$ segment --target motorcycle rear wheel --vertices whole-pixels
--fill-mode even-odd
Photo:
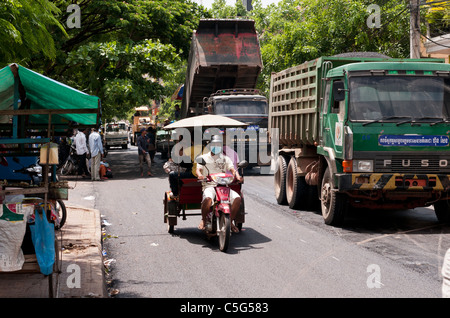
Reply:
[[[225,252],[227,251],[229,245],[231,233],[231,223],[230,216],[231,215],[222,213],[219,218],[219,226],[218,233],[219,247],[220,251]]]
[[[73,171],[74,167],[73,163],[71,161],[67,161],[61,168],[60,173],[61,175],[66,176],[70,174]]]

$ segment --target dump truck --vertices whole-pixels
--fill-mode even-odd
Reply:
[[[269,106],[269,124],[270,138],[277,138],[279,143],[276,171],[274,175],[275,196],[279,204],[287,204],[292,208],[308,210],[320,207],[325,224],[341,226],[349,209],[408,209],[433,205],[438,221],[450,222],[450,147],[449,143],[450,125],[450,66],[440,59],[402,59],[359,57],[334,57],[319,58],[271,75]]]
[[[106,123],[105,136],[105,145],[106,149],[110,149],[112,147],[122,147],[122,149],[127,149],[129,141],[129,134],[128,127],[127,123],[123,121],[117,122]]]
[[[263,65],[258,37],[253,20],[241,19],[202,19],[192,38],[181,107],[181,118],[196,116],[206,114],[214,114],[230,117],[249,124],[249,131],[236,132],[231,140],[241,159],[249,159],[249,153],[258,153],[259,135],[267,139],[268,111],[268,99],[255,88]],[[258,155],[257,159],[249,160],[250,164],[257,165],[263,164]]]

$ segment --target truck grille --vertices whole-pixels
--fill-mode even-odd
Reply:
[[[450,173],[450,156],[423,154],[419,154],[415,155],[375,155],[375,166],[374,168],[375,172],[414,173],[414,174],[429,173]]]

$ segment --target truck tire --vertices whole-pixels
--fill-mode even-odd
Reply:
[[[324,219],[325,224],[330,225],[336,226],[340,226],[343,224],[347,207],[347,199],[344,194],[337,193],[336,191],[332,191],[335,187],[335,183],[330,169],[327,166],[324,176],[322,180],[321,193],[321,205],[322,215]]]
[[[279,205],[284,205],[287,203],[286,194],[286,178],[287,162],[286,158],[282,155],[279,155],[278,158],[277,167],[278,167],[274,175],[274,180],[275,196],[277,201]]]
[[[436,216],[439,222],[444,223],[450,223],[450,201],[446,200],[442,200],[435,203],[434,204],[434,208]]]
[[[297,170],[297,162],[296,157],[292,156],[289,162],[286,174],[286,196],[288,204],[291,209],[296,209],[307,210],[309,205],[309,187],[305,180],[305,176],[299,176]]]

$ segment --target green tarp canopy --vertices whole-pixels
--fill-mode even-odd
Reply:
[[[53,129],[58,130],[67,129],[72,122],[76,123],[80,126],[97,126],[100,118],[100,100],[98,97],[89,95],[59,82],[16,64],[12,64],[0,70],[0,123],[8,123],[12,115],[27,115],[27,125],[44,124],[48,124],[50,118]]]

